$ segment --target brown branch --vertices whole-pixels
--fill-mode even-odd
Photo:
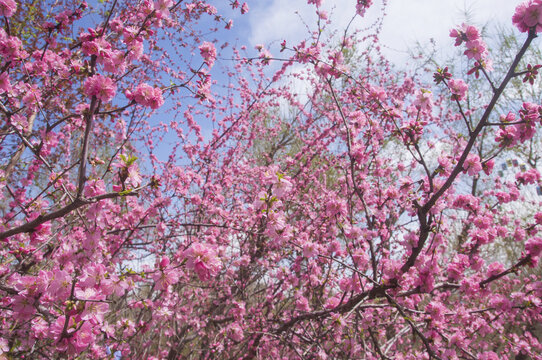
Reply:
[[[479,135],[488,122],[489,117],[493,110],[498,100],[504,91],[509,82],[514,77],[514,71],[533,40],[537,36],[533,29],[531,29],[525,42],[520,50],[517,54],[506,75],[487,106],[479,122],[474,130],[470,134],[470,138],[457,163],[450,175],[440,189],[434,193],[424,205],[418,209],[418,217],[420,221],[420,233],[418,243],[412,250],[412,252],[401,269],[403,273],[407,272],[414,264],[424,246],[429,234],[431,227],[432,217],[426,218],[432,208],[443,195],[452,185],[459,174],[464,170],[463,166]]]
[[[91,204],[105,199],[109,199],[124,196],[136,196],[138,195],[137,191],[126,194],[122,194],[115,192],[108,193],[89,198],[88,199],[78,198],[74,199],[71,203],[57,210],[44,215],[40,215],[35,219],[24,224],[0,233],[0,240],[5,239],[16,234],[32,232],[38,226],[48,221],[62,217],[79,208],[85,205]]]
[[[528,255],[522,259],[517,263],[508,269],[501,272],[497,274],[491,276],[484,280],[479,283],[479,286],[482,288],[489,283],[498,279],[510,273],[514,272],[522,266],[523,266],[531,262],[531,257],[532,256]]]

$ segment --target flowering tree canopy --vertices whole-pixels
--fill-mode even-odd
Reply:
[[[232,0],[214,5],[208,0],[105,0],[90,4],[80,0],[30,1],[0,0],[0,110],[2,117],[0,132],[0,359],[311,359],[541,359],[542,350],[542,274],[540,269],[542,213],[531,191],[542,181],[538,168],[541,149],[532,146],[526,167],[514,167],[512,178],[498,177],[496,166],[511,159],[509,150],[532,143],[542,122],[541,100],[502,102],[512,82],[523,79],[525,88],[536,81],[540,64],[523,64],[523,57],[542,28],[542,0],[529,0],[518,6],[512,18],[522,44],[504,73],[495,72],[490,50],[477,27],[465,24],[450,30],[451,43],[463,50],[470,69],[464,75],[445,66],[432,69],[434,84],[425,83],[423,77],[395,70],[378,50],[378,26],[362,30],[326,31],[331,24],[320,0],[308,0],[318,14],[317,29],[299,43],[282,42],[280,56],[259,45],[254,53],[245,47],[235,48],[209,37],[234,26],[226,13],[247,14],[250,4]],[[357,0],[355,17],[364,17],[373,1]],[[303,97],[296,95],[294,81],[303,81],[307,89]],[[506,258],[493,249],[503,245],[515,250]],[[471,85],[488,83],[489,91],[476,93]],[[217,64],[226,57],[232,60],[221,75]]]

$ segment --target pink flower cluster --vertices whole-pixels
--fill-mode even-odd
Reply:
[[[85,34],[81,36],[83,42],[82,47],[83,53],[88,56],[96,55],[97,63],[104,66],[105,71],[116,74],[124,72],[126,65],[124,53],[122,51],[113,49],[109,41],[108,41],[102,37],[94,38],[95,34]]]
[[[179,270],[174,268],[169,267],[170,263],[170,259],[164,256],[160,260],[158,265],[159,269],[153,274],[152,278],[155,283],[155,289],[160,290],[168,291],[169,286],[174,284],[178,282],[180,275]]]
[[[525,248],[527,252],[531,257],[536,258],[542,253],[542,238],[538,237],[533,237],[526,241],[525,246]]]
[[[453,79],[449,80],[448,86],[452,94],[452,100],[456,100],[461,101],[466,95],[468,88],[468,86],[463,80],[459,79]]]
[[[84,86],[84,91],[87,96],[91,97],[95,96],[97,98],[102,101],[107,102],[111,101],[115,95],[116,91],[116,86],[112,79],[98,74],[91,77],[86,80]]]
[[[357,0],[356,9],[356,13],[360,16],[364,16],[366,11],[372,4],[372,0]]]
[[[127,98],[136,102],[141,105],[150,107],[152,109],[156,109],[162,106],[164,102],[162,95],[162,90],[157,87],[153,87],[145,83],[141,83],[143,84],[138,85],[134,92],[127,90],[125,94]]]
[[[13,0],[0,0],[0,15],[7,17],[9,17],[13,16],[17,9],[17,5],[15,1]]]
[[[497,132],[495,140],[500,143],[500,147],[510,147],[515,146],[518,142],[522,143],[532,138],[536,132],[535,123],[541,121],[542,117],[542,107],[536,104],[526,102],[522,104],[522,108],[519,112],[520,120],[518,121],[513,113],[508,113],[506,116],[502,115],[500,119],[502,126]]]
[[[471,42],[475,41],[480,40],[480,34],[478,30],[475,26],[463,24],[462,23],[461,27],[450,30],[450,37],[455,38],[455,46],[460,46],[464,42]]]
[[[209,68],[212,67],[216,59],[217,55],[216,49],[213,43],[209,42],[203,42],[203,44],[199,46],[200,53],[203,58],[205,63]]]
[[[459,28],[452,29],[450,32],[450,37],[455,38],[455,46],[459,46],[465,41],[466,50],[463,53],[470,59],[474,59],[475,63],[474,67],[468,71],[468,75],[475,73],[475,74],[478,79],[480,69],[492,70],[492,64],[488,56],[489,55],[486,43],[481,39],[479,30],[475,27],[471,25],[462,24]]]
[[[469,154],[466,159],[464,165],[464,171],[466,171],[467,172],[469,176],[474,176],[479,173],[482,169],[482,165],[479,156],[475,154]]]
[[[431,91],[425,89],[421,89],[417,91],[415,100],[414,100],[413,104],[419,111],[424,112],[430,113],[433,105],[432,99],[432,95]]]
[[[29,55],[23,50],[22,41],[17,37],[8,35],[4,29],[0,27],[0,54],[3,58],[2,63],[11,62],[27,57]]]
[[[200,243],[195,243],[183,252],[183,256],[187,261],[186,266],[187,268],[195,271],[201,281],[208,281],[211,276],[215,276],[218,272],[221,266],[219,258],[213,249]]]
[[[512,18],[513,24],[522,32],[526,32],[533,27],[537,33],[542,31],[542,0],[531,0],[522,3],[516,7],[515,12]]]
[[[536,183],[540,181],[541,177],[540,173],[535,168],[527,170],[527,171],[516,174],[516,180],[521,184],[532,184]]]

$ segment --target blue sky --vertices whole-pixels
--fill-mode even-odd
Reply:
[[[448,36],[450,28],[465,21],[465,9],[474,16],[471,23],[482,25],[490,21],[511,26],[511,18],[515,8],[522,0],[388,0],[387,14],[384,20],[381,41],[385,47],[385,54],[398,65],[404,65],[408,49],[413,48],[416,42],[428,43],[431,38],[435,40],[437,49],[453,49],[453,40]],[[307,0],[248,0],[250,10],[248,14],[241,15],[238,10],[232,10],[225,1],[220,0],[216,2],[221,14],[234,20],[234,28],[229,31],[220,29],[218,33],[211,33],[204,39],[210,41],[216,38],[221,42],[228,42],[239,48],[242,44],[247,46],[247,56],[257,56],[258,52],[253,48],[257,44],[262,44],[269,48],[274,56],[282,56],[279,52],[281,40],[286,39],[291,46],[308,37],[307,26],[314,31],[316,22],[315,5],[307,5]],[[354,13],[355,0],[323,0],[322,9],[329,12],[333,27],[340,29],[345,27]],[[213,78],[222,84],[227,83],[230,79],[220,72],[223,66],[232,66],[233,62],[227,60],[227,51],[218,59],[212,72]],[[374,5],[365,18],[359,18],[354,26],[364,27],[373,22],[381,12],[381,0],[374,0]],[[196,120],[202,127],[204,137],[208,140],[212,127],[208,121],[202,117]],[[163,116],[160,112],[155,115],[156,120],[166,120],[170,116]],[[193,61],[195,65],[201,61],[199,54],[194,52]],[[170,145],[167,140],[163,145],[168,149]],[[216,85],[213,90],[218,90]]]

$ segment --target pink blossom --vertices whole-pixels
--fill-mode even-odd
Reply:
[[[23,49],[23,45],[21,41],[18,37],[14,36],[8,36],[4,29],[0,27],[0,53],[5,59],[3,60],[14,61],[22,58],[26,58],[28,55]]]
[[[318,255],[318,245],[312,242],[308,241],[303,245],[303,256],[306,258],[310,258],[314,257]]]
[[[450,37],[456,38],[454,46],[458,46],[465,42],[474,41],[479,40],[480,36],[479,30],[475,26],[463,24],[458,28],[450,29]]]
[[[0,14],[1,16],[10,17],[14,15],[17,9],[17,5],[15,1],[13,0],[0,0]]]
[[[452,94],[452,100],[456,100],[460,101],[465,97],[468,87],[466,83],[463,80],[459,79],[450,79],[448,85]]]
[[[357,0],[356,9],[356,13],[360,16],[364,16],[366,11],[372,4],[372,0]]]
[[[159,18],[164,19],[168,18],[170,13],[169,8],[174,4],[173,0],[159,0],[154,3],[154,8]]]
[[[15,295],[13,298],[12,307],[15,318],[24,321],[30,319],[36,311],[34,305],[35,301],[34,298],[27,296]]]
[[[81,312],[80,316],[82,320],[89,320],[95,324],[101,324],[104,320],[104,315],[108,312],[109,308],[108,304],[104,302],[94,301],[86,301],[84,310]]]
[[[195,243],[183,252],[183,256],[187,259],[186,267],[195,271],[201,281],[206,281],[210,279],[210,277],[216,275],[220,268],[220,261],[213,249],[200,243]]]
[[[536,130],[535,126],[531,123],[520,123],[522,124],[517,124],[513,126],[515,127],[517,134],[518,140],[520,143],[524,143],[524,142],[529,140],[532,139],[536,132]]]
[[[22,99],[23,103],[27,106],[33,109],[38,107],[42,105],[41,98],[42,100],[42,95],[40,90],[37,85],[33,84],[35,85],[26,86],[25,94],[24,95]]]
[[[304,312],[309,312],[310,310],[309,302],[307,298],[301,295],[298,295],[296,301],[296,306],[297,310]]]
[[[155,284],[155,288],[158,290],[167,290],[169,286],[174,284],[178,282],[180,275],[178,269],[165,269],[163,270],[158,270],[154,273],[152,277]]]
[[[428,304],[427,304],[425,309],[426,311],[430,316],[432,321],[440,322],[444,319],[444,315],[446,310],[446,308],[442,303],[434,301],[433,301]]]
[[[455,207],[462,208],[462,209],[470,211],[479,209],[480,199],[477,198],[469,194],[461,194],[456,197],[456,198],[453,203],[454,208]]]
[[[464,171],[466,171],[467,172],[469,176],[473,176],[479,173],[482,169],[482,164],[481,164],[479,156],[475,154],[469,154],[466,159],[464,163]]]
[[[213,43],[209,42],[203,42],[199,47],[200,53],[208,67],[212,67],[216,59],[217,54],[216,49]]]
[[[491,160],[487,160],[482,163],[483,170],[486,175],[491,175],[491,172],[492,174],[494,168],[495,162],[492,158]]]
[[[58,317],[54,323],[52,323],[49,329],[49,332],[51,336],[54,340],[59,341],[61,336],[63,333],[64,325],[66,321],[66,316],[62,315]],[[68,325],[66,329],[66,333],[71,336],[70,334],[72,334],[75,330],[76,326],[73,317],[70,317],[68,321]]]
[[[521,184],[533,184],[539,182],[541,178],[541,176],[537,169],[533,168],[521,173],[516,174],[516,180]]]
[[[492,262],[488,267],[486,275],[488,277],[490,277],[498,274],[505,270],[505,269],[504,265],[498,262]]]
[[[480,61],[486,58],[488,54],[487,48],[485,43],[480,39],[476,39],[478,40],[467,41],[466,45],[467,49],[464,53],[469,59],[474,59]]]
[[[0,338],[0,356],[4,354],[5,353],[9,352],[10,348],[8,340],[4,338]]]
[[[541,119],[542,109],[540,105],[528,102],[523,102],[522,105],[522,109],[520,109],[519,114],[522,120],[524,120],[528,123],[531,124],[536,121]]]
[[[447,269],[448,273],[448,276],[453,280],[459,280],[463,274],[465,270],[469,265],[469,260],[467,256],[462,254],[460,254],[455,256],[454,260],[449,264]]]
[[[227,330],[228,336],[235,341],[239,342],[243,340],[244,339],[244,335],[242,327],[237,323],[234,323],[229,326]]]
[[[79,288],[81,287],[76,287],[75,292],[76,297],[81,300],[90,300],[94,301],[105,300],[105,294],[98,290],[101,290],[90,287],[85,289]]]
[[[92,325],[88,322],[84,322],[78,329],[74,336],[74,340],[73,344],[76,352],[80,352],[86,349],[90,344],[94,342],[95,336],[92,329]]]
[[[512,18],[513,24],[522,32],[527,32],[531,28],[535,28],[536,32],[542,32],[542,1],[538,0],[530,0],[522,3],[516,7],[515,12]]]
[[[241,8],[241,12],[242,14],[246,14],[249,10],[248,4],[245,2],[244,2]]]
[[[280,177],[278,183],[274,185],[273,189],[275,194],[277,198],[281,199],[285,197],[292,189],[293,186],[291,182],[288,178],[284,177]]]
[[[143,83],[138,85],[136,89],[133,93],[129,91],[126,92],[126,96],[130,99],[135,101],[141,105],[150,107],[152,109],[156,109],[163,105],[164,101],[162,95],[162,90],[157,87],[153,87],[147,84]]]
[[[432,95],[431,91],[425,89],[421,89],[416,92],[416,97],[413,103],[414,106],[421,111],[424,112],[430,113],[432,109],[433,104],[432,101]]]
[[[84,90],[86,95],[90,97],[94,97],[93,96],[102,101],[107,102],[111,101],[115,95],[116,91],[116,86],[112,79],[98,74],[91,77],[86,80],[84,86]]]
[[[53,272],[53,278],[47,290],[50,295],[55,298],[62,300],[66,300],[69,296],[72,284],[72,280],[67,271],[61,270],[57,270],[59,271]]]
[[[498,142],[500,147],[511,147],[516,145],[519,135],[517,128],[514,126],[507,126],[499,129],[496,134],[495,141]]]
[[[84,41],[82,45],[82,50],[84,54],[88,56],[95,55],[99,58],[97,59],[109,58],[111,53],[111,43],[102,37],[100,37],[89,41]]]
[[[527,252],[531,257],[535,258],[539,256],[542,252],[542,238],[538,237],[532,237],[527,240],[525,244],[525,248]]]
[[[262,64],[266,64],[265,65],[269,64],[272,57],[272,54],[266,48],[261,45],[257,45],[256,48],[257,49],[259,50],[259,58],[262,59]]]
[[[0,94],[4,93],[5,92],[10,92],[12,89],[11,83],[10,82],[9,75],[5,72],[0,75]]]

